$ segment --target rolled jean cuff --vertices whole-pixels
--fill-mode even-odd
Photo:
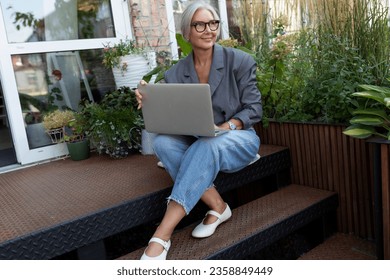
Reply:
[[[167,199],[167,203],[168,205],[171,200],[174,201],[181,206],[182,206],[182,207],[184,210],[186,214],[187,215],[188,215],[190,211],[189,211],[187,207],[186,207],[184,202],[175,198],[171,196],[170,195]]]

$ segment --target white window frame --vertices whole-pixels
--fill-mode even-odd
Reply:
[[[6,31],[2,12],[0,12],[0,34],[5,37],[0,39],[0,72],[4,96],[4,101],[7,109],[9,122],[15,149],[17,160],[22,165],[34,163],[59,157],[66,155],[68,151],[65,144],[52,145],[34,149],[29,148],[26,131],[24,124],[14,72],[12,64],[11,56],[17,54],[28,54],[45,52],[96,49],[103,48],[103,44],[118,42],[121,39],[129,38],[131,39],[133,35],[131,31],[130,19],[128,5],[128,0],[111,0],[112,13],[116,34],[115,38],[84,39],[76,40],[52,41],[21,43],[15,43],[9,44],[6,38]],[[0,7],[1,11],[7,7]]]
[[[221,20],[223,23],[221,31],[221,39],[228,39],[229,37],[229,28],[228,21],[227,10],[226,1],[224,0],[218,0],[219,11]]]

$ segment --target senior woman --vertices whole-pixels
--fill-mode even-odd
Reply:
[[[182,14],[181,31],[184,37],[192,46],[192,53],[182,59],[165,73],[165,83],[208,83],[211,89],[214,118],[217,126],[231,131],[216,137],[197,137],[177,135],[157,135],[154,141],[154,151],[174,181],[172,192],[168,199],[167,209],[163,218],[149,242],[148,246],[141,257],[142,260],[162,260],[166,259],[171,243],[170,239],[176,226],[193,209],[200,199],[210,208],[202,222],[193,230],[192,236],[196,238],[203,238],[211,236],[219,225],[229,219],[232,213],[230,208],[220,195],[213,183],[219,171],[228,172],[235,172],[245,167],[256,157],[260,144],[260,140],[252,126],[261,120],[262,113],[261,96],[256,84],[256,63],[251,56],[239,50],[220,46],[216,42],[220,32],[220,19],[214,8],[208,4],[197,1],[190,4]],[[136,95],[140,109],[142,106],[142,96],[136,89]]]

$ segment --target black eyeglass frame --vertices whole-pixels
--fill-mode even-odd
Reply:
[[[218,29],[220,24],[220,20],[212,20],[208,22],[199,22],[201,21],[191,23],[191,26],[195,27],[195,30],[199,33],[201,33],[205,31],[206,30],[206,26],[208,25],[210,30],[213,31],[219,30]],[[211,26],[211,24],[217,24],[217,26],[214,30]],[[198,27],[202,26],[200,25],[203,25],[203,30],[199,30]]]

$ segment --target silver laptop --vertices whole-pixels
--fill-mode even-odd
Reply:
[[[161,84],[154,84],[138,85],[138,89],[142,96],[142,110],[146,131],[155,133],[185,135],[213,137],[229,131],[219,129],[215,126],[212,107],[210,88],[208,84],[180,84],[165,83]]]

